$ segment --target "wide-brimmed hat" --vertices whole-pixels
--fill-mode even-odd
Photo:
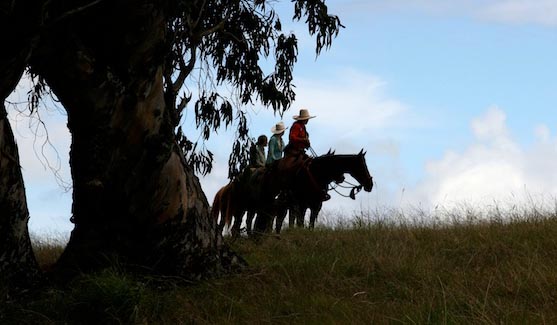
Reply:
[[[279,122],[271,128],[271,132],[274,134],[279,134],[283,132],[287,129],[282,121],[280,122]]]
[[[317,116],[310,116],[309,111],[306,109],[300,109],[300,111],[299,115],[297,115],[293,116],[293,119],[298,120],[307,120],[315,117]]]

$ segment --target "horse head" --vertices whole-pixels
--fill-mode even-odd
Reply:
[[[355,178],[363,187],[366,192],[371,192],[373,185],[373,179],[369,172],[365,159],[366,152],[362,149],[357,156],[357,162],[354,167],[351,173],[350,171],[351,176]]]
[[[370,192],[373,186],[373,180],[368,170],[365,158],[366,153],[362,150],[359,154],[345,155],[336,155],[330,152],[314,159],[313,165],[316,166],[315,173],[319,175],[319,177],[327,183],[332,182],[340,183],[344,182],[344,174],[347,173],[351,175],[360,185],[365,191]]]

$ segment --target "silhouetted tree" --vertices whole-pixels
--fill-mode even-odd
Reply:
[[[295,95],[291,85],[293,68],[298,53],[296,36],[282,33],[280,20],[273,8],[275,1],[243,0],[219,1],[197,0],[184,1],[130,0],[47,0],[26,3],[41,14],[32,16],[36,33],[28,39],[29,54],[22,67],[28,66],[37,84],[35,97],[46,84],[65,108],[72,140],[70,158],[73,186],[72,220],[75,225],[68,244],[57,265],[59,270],[89,270],[107,265],[114,259],[152,271],[195,278],[227,268],[235,260],[223,244],[215,223],[209,216],[209,206],[194,171],[210,172],[212,158],[210,151],[196,150],[199,146],[185,137],[179,125],[183,109],[193,106],[197,125],[204,141],[221,126],[237,126],[237,135],[230,161],[230,174],[234,174],[244,162],[248,130],[242,105],[258,101],[280,114],[289,107]],[[316,36],[316,54],[328,47],[341,26],[337,17],[328,14],[324,0],[296,0],[292,18],[305,21],[311,34]],[[195,73],[199,95],[195,100],[184,84]],[[266,58],[274,62],[274,69],[266,73],[261,66]],[[222,93],[224,88],[233,88],[233,93]]]

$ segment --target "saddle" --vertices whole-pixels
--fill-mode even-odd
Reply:
[[[301,151],[301,153],[296,155],[287,155],[283,158],[277,161],[275,169],[276,168],[281,176],[282,184],[283,188],[293,190],[309,189],[309,193],[303,193],[306,194],[312,194],[317,197],[319,197],[323,202],[331,198],[327,193],[326,190],[321,188],[315,179],[309,167],[313,159]],[[302,187],[300,183],[300,179],[305,180]]]
[[[286,182],[290,183],[293,181],[301,170],[308,167],[311,162],[311,158],[306,155],[298,154],[300,155],[288,155],[281,159],[277,161],[275,167],[277,171],[282,177]]]

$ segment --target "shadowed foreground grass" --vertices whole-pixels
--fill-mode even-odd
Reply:
[[[35,324],[98,323],[153,324],[213,323],[328,323],[402,323],[406,324],[449,323],[471,324],[512,323],[528,324],[557,323],[557,217],[549,215],[518,218],[465,221],[439,222],[396,222],[374,221],[360,217],[351,222],[310,230],[297,229],[285,232],[280,238],[268,237],[258,244],[244,238],[230,243],[249,263],[250,267],[242,273],[198,283],[183,283],[176,279],[136,277],[121,272],[117,267],[94,275],[81,276],[64,288],[49,288],[35,294],[26,302],[4,302],[0,308],[0,323]],[[49,255],[44,252],[39,256],[43,265],[51,263]]]

